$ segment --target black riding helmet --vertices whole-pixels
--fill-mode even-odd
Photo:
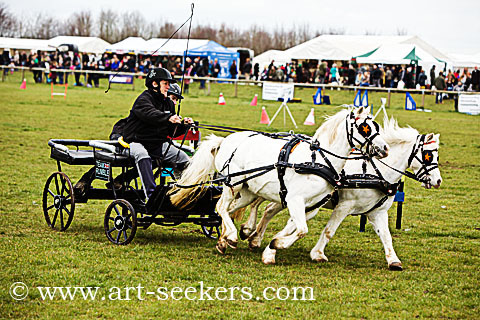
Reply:
[[[146,78],[145,82],[145,86],[149,88],[151,87],[151,83],[154,81],[160,82],[160,80],[164,80],[169,82],[172,83],[176,83],[176,80],[172,78],[171,74],[167,69],[163,68],[155,68],[150,70]]]
[[[184,98],[181,94],[181,90],[180,86],[176,83],[172,83],[174,84],[171,84],[167,92],[167,95],[173,95],[179,99],[184,99]]]

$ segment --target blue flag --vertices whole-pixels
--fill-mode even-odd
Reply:
[[[413,98],[409,92],[406,92],[405,105],[405,110],[411,111],[415,111],[416,109],[416,103]]]
[[[313,97],[313,101],[314,105],[321,105],[322,103],[322,88],[320,88],[322,87],[318,88],[316,93]]]

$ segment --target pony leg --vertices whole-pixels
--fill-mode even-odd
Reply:
[[[219,252],[223,254],[225,253],[227,245],[233,248],[237,247],[238,240],[237,235],[237,230],[232,220],[230,215],[240,209],[250,204],[257,196],[245,189],[241,189],[236,192],[224,187],[222,195],[217,205],[217,210],[222,219],[222,233],[218,240],[216,247]]]
[[[253,230],[254,232],[256,222],[257,220],[258,209],[260,205],[265,199],[259,197],[251,204],[250,213],[249,217],[246,223],[242,224],[241,227],[240,234],[240,238],[243,240],[247,239],[252,233]]]
[[[299,239],[304,237],[308,232],[308,227],[306,223],[305,205],[303,197],[299,196],[297,196],[287,199],[288,207],[291,217],[295,224],[296,229],[292,235],[276,237],[272,240],[269,246],[273,249],[284,249],[288,248],[292,245]]]
[[[380,238],[382,243],[384,247],[386,259],[390,270],[397,271],[403,271],[402,265],[400,260],[397,256],[393,247],[392,239],[391,234],[389,230],[388,223],[388,212],[385,210],[379,210],[369,213],[367,216],[375,231]]]
[[[255,249],[260,247],[265,232],[269,222],[276,214],[282,210],[281,204],[275,203],[270,203],[267,207],[259,223],[256,228],[256,230],[252,233],[248,239],[250,248]]]
[[[324,252],[325,247],[333,236],[341,223],[351,212],[351,208],[354,203],[346,202],[340,202],[337,206],[333,211],[329,220],[326,226],[322,232],[317,243],[310,253],[310,256],[313,261],[322,262],[329,261]]]

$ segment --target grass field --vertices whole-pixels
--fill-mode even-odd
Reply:
[[[440,167],[444,181],[439,190],[425,190],[415,181],[407,180],[402,231],[394,229],[395,205],[389,214],[396,251],[403,263],[404,272],[388,272],[381,242],[368,225],[365,233],[358,233],[358,217],[348,217],[325,250],[330,262],[321,264],[310,262],[309,253],[329,217],[329,211],[321,212],[309,225],[309,234],[289,249],[278,252],[276,265],[262,265],[260,252],[249,252],[247,243],[241,242],[237,250],[228,250],[224,257],[216,253],[215,242],[204,237],[197,226],[184,224],[173,228],[154,226],[146,230],[139,229],[133,242],[125,247],[117,247],[108,242],[103,231],[103,217],[108,201],[95,201],[77,205],[73,222],[67,232],[55,232],[46,226],[41,207],[41,197],[45,180],[56,168],[56,163],[49,156],[48,140],[52,138],[106,139],[115,120],[127,115],[134,100],[144,86],[137,80],[136,91],[117,85],[105,95],[106,82],[99,89],[70,87],[67,99],[50,97],[50,86],[32,83],[29,76],[26,90],[20,90],[20,75],[10,75],[0,86],[0,260],[3,266],[0,281],[0,318],[29,318],[80,319],[103,318],[176,319],[189,318],[212,319],[306,319],[329,318],[400,319],[423,318],[478,319],[480,311],[480,200],[480,118],[454,112],[452,100],[440,105],[434,105],[434,96],[426,96],[425,105],[432,113],[404,111],[404,94],[393,94],[388,114],[396,117],[402,126],[410,125],[423,133],[441,133]],[[273,131],[286,131],[293,128],[288,119],[284,129],[282,116],[269,128],[259,123],[261,106],[265,106],[271,118],[280,103],[259,100],[259,107],[248,106],[254,94],[262,94],[259,86],[239,86],[237,99],[233,97],[234,87],[226,84],[212,84],[211,96],[198,89],[198,83],[193,83],[180,113],[205,123]],[[221,301],[199,300],[159,300],[144,293],[160,287],[200,290],[202,281],[205,287],[250,288],[253,299],[245,301],[237,290],[234,299]],[[85,286],[100,287],[97,300],[85,300],[77,295],[76,300],[42,300],[36,287]],[[257,299],[267,287],[312,287],[315,301]],[[313,134],[315,127],[301,125],[312,106],[313,89],[299,89],[294,94],[304,102],[289,105],[294,117],[299,124],[298,133]],[[315,107],[316,122],[321,123],[323,115],[336,113],[336,105],[353,102],[353,92],[327,90],[334,105]],[[30,288],[28,297],[21,301],[13,300],[8,291],[14,282],[23,282]],[[285,224],[288,214],[282,213],[274,220],[266,235],[267,240]],[[66,165],[62,168],[75,183],[86,168]],[[141,301],[133,290],[127,301],[124,287],[144,287]],[[378,107],[383,93],[370,93],[369,101]],[[103,300],[99,296],[107,297],[113,287],[121,288],[123,293]],[[227,106],[217,106],[218,92],[223,92]]]

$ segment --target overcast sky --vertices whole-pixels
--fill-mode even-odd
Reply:
[[[150,22],[156,19],[163,21],[168,20],[179,25],[188,18],[190,11],[190,3],[195,2],[194,16],[192,28],[197,24],[208,24],[219,25],[223,23],[243,28],[256,24],[272,29],[278,26],[284,26],[286,30],[293,25],[309,24],[311,30],[326,30],[330,28],[341,29],[347,34],[362,35],[367,32],[378,35],[396,35],[398,30],[405,30],[408,35],[416,35],[445,53],[480,53],[480,0],[403,0],[399,1],[381,0],[309,0],[270,0],[266,1],[256,0],[167,0],[115,0],[111,1],[93,0],[68,1],[62,0],[0,0],[6,3],[11,11],[20,16],[43,12],[58,18],[64,18],[77,11],[91,10],[95,17],[101,9],[111,9],[119,13],[137,10]]]

